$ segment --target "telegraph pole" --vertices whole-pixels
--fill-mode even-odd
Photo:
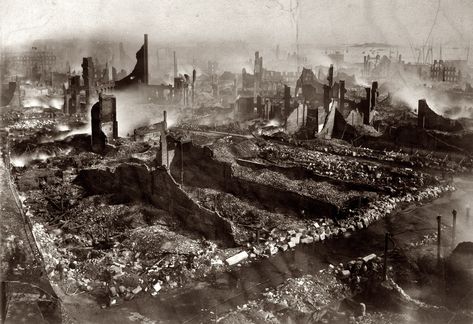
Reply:
[[[384,250],[383,269],[383,277],[386,282],[388,278],[387,275],[387,265],[388,247],[390,234],[387,231],[385,234],[385,243]]]
[[[438,227],[437,240],[437,261],[440,266],[441,254],[441,215],[437,216],[437,223]]]
[[[454,209],[452,212],[453,219],[452,226],[452,248],[454,248],[455,244],[456,226],[456,221],[457,211]]]

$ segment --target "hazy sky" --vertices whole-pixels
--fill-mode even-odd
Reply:
[[[467,46],[472,37],[473,25],[473,0],[299,0],[299,9],[294,9],[298,0],[67,0],[0,0],[1,20],[1,41],[7,46],[40,38],[69,37],[86,37],[98,32],[110,35],[115,39],[141,38],[144,33],[150,34],[150,39],[157,41],[171,41],[236,39],[263,40],[269,43],[295,42],[295,18],[298,17],[300,26],[300,42],[325,45],[367,42],[387,42],[402,45],[423,44],[429,36],[436,43]]]

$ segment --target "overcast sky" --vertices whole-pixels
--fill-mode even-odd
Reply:
[[[99,32],[110,35],[117,40],[133,39],[147,32],[154,41],[223,40],[246,39],[252,41],[263,40],[269,43],[295,42],[295,18],[300,20],[300,42],[325,45],[367,42],[386,42],[400,45],[423,44],[429,36],[436,43],[467,46],[472,37],[473,25],[473,0],[359,0],[299,0],[299,10],[294,10],[297,0],[70,0],[0,0],[1,23],[1,40],[5,46],[27,42],[38,38],[73,37],[89,37]]]

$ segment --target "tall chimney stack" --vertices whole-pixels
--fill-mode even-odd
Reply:
[[[144,34],[144,54],[143,52],[144,58],[144,80],[143,80],[145,84],[149,84],[149,80],[148,61],[148,34]]]
[[[192,91],[192,106],[194,105],[195,95],[195,87],[196,75],[196,71],[197,70],[193,69],[192,76],[192,89],[191,87]]]
[[[371,104],[370,106],[371,110],[375,109],[377,101],[378,91],[378,83],[379,82],[375,81],[373,83],[372,81],[371,94]]]
[[[177,52],[173,51],[174,67],[174,78],[178,77],[177,76],[177,62],[176,53]]]
[[[164,127],[164,131],[167,131],[167,111],[163,111],[163,117]]]
[[[329,66],[327,81],[328,79],[330,89],[332,88],[333,84],[333,73],[334,67],[333,69],[333,64],[330,64],[330,68]]]
[[[345,95],[346,91],[345,86],[345,82],[344,80],[340,80],[339,83],[339,109],[342,113],[343,112],[345,105]]]

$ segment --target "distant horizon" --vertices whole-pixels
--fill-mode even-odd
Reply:
[[[278,46],[282,49],[286,49],[291,48],[296,49],[296,43],[279,43],[263,44],[259,41],[254,41],[242,39],[232,39],[214,40],[208,39],[184,41],[157,41],[153,39],[152,34],[147,33],[152,47],[170,48],[174,48],[196,47],[200,45],[214,45],[221,44],[226,45],[240,43],[250,46]],[[128,46],[137,46],[143,43],[143,36],[131,39],[103,38],[99,35],[94,35],[90,37],[73,36],[65,38],[60,38],[46,37],[9,45],[4,44],[3,48],[10,49],[21,49],[25,50],[29,47],[33,47],[40,42],[52,42],[57,43],[75,41],[86,42],[102,42],[106,44],[117,44],[122,43]],[[299,43],[300,50],[306,47],[317,48],[321,50],[328,50],[345,47],[350,48],[362,47],[397,48],[408,48],[412,46],[414,48],[430,47],[432,44],[401,44],[384,42],[364,41],[365,42],[343,43],[336,43],[330,44],[303,42]],[[461,44],[437,43],[432,45],[434,49],[438,50],[440,46],[445,49],[468,49],[472,45],[467,43]]]
[[[471,43],[473,26],[473,1],[459,0],[451,3],[435,0],[410,1],[406,0],[350,0],[331,2],[320,0],[243,0],[236,3],[229,0],[214,0],[191,2],[184,0],[145,0],[133,1],[111,0],[86,0],[79,3],[62,0],[2,0],[4,15],[0,24],[0,46],[8,47],[31,43],[34,39],[95,38],[110,39],[133,43],[138,41],[144,33],[148,33],[152,42],[181,44],[185,43],[239,41],[250,43],[259,43],[263,46],[277,45],[295,47],[296,43],[317,45],[321,47],[347,46],[363,43],[384,43],[396,46],[420,46],[429,44],[466,47]],[[296,28],[299,24],[299,39],[296,41]],[[300,8],[294,7],[298,1]]]

